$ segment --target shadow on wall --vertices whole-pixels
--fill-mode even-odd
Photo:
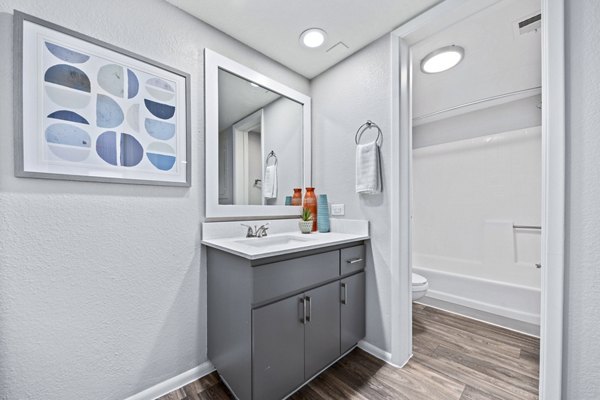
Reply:
[[[389,315],[382,315],[382,310],[386,310],[390,307],[380,305],[389,301],[389,294],[385,293],[383,289],[388,287],[391,280],[391,272],[389,266],[384,262],[387,258],[375,249],[371,239],[366,247],[367,266],[365,270],[367,278],[366,292],[367,312],[372,314],[367,317],[366,339],[369,343],[385,351],[389,351],[391,338],[387,329],[381,327],[386,327],[391,316]],[[367,284],[369,282],[376,282],[375,286]]]
[[[391,297],[391,293],[386,293],[392,278],[390,266],[388,262],[389,255],[383,254],[381,246],[374,246],[371,239],[367,248],[367,266],[372,267],[367,269],[367,274],[372,274],[372,278],[368,278],[368,281],[376,282],[375,286],[367,285],[367,291],[375,289],[373,293],[367,292],[367,302],[373,304],[367,305],[367,311],[373,313],[368,319],[370,325],[375,324],[376,327],[382,327],[382,329],[370,329],[367,325],[367,336],[370,343],[384,350],[389,351],[391,340],[391,330],[387,328],[392,315],[382,315],[383,310],[390,310],[390,306],[389,301]],[[359,201],[359,207],[364,218],[373,221],[373,215],[381,215],[382,209],[386,203],[387,195],[390,190],[387,184],[385,153],[381,148],[381,182],[382,192],[375,194],[361,194],[355,193]],[[364,136],[364,143],[374,140],[376,136],[370,137]]]
[[[141,355],[130,354],[132,364],[138,363],[140,367],[133,370],[143,371],[135,376],[136,381],[131,383],[131,391],[128,395],[134,395],[144,390],[198,366],[207,361],[206,312],[207,303],[206,288],[206,255],[201,253],[200,244],[200,228],[195,234],[195,241],[198,245],[186,266],[185,274],[172,274],[172,281],[167,281],[153,293],[147,293],[147,298],[156,300],[156,312],[146,315],[146,320],[151,321],[150,326],[157,320],[162,321],[160,329],[152,331],[140,326],[138,336],[154,343],[153,347],[147,346],[142,346],[153,350]],[[196,324],[192,327],[182,323],[182,315],[184,310],[189,310],[191,306],[196,309],[194,315],[203,315],[202,319],[186,321],[189,325]],[[156,375],[157,367],[161,363],[171,363],[171,368],[160,368],[170,373]],[[182,331],[194,333],[186,335],[189,341],[182,341],[174,334]],[[180,364],[179,360],[190,359],[189,354],[194,354],[194,361],[185,365]],[[201,290],[196,291],[197,284]],[[172,298],[167,301],[169,294]],[[178,286],[177,290],[172,288]]]

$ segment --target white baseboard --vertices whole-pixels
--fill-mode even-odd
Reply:
[[[451,302],[444,301],[428,295],[414,302],[421,304],[447,312],[467,317],[479,321],[531,336],[539,338],[540,334],[540,326],[490,313]]]
[[[429,290],[426,296],[435,299],[449,303],[453,303],[462,306],[478,310],[523,322],[539,326],[540,322],[540,316],[538,315],[504,307],[497,305],[475,300],[460,296],[435,290]]]
[[[364,340],[362,340],[358,343],[358,347],[368,353],[379,359],[396,368],[402,368],[406,363],[400,366],[393,363],[392,360],[392,354]]]
[[[171,378],[166,380],[125,399],[126,400],[153,400],[182,387],[216,370],[210,361],[207,361],[200,365]]]

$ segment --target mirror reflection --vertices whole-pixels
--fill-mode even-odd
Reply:
[[[301,104],[224,70],[219,68],[218,79],[219,140],[219,205],[285,205],[286,196],[292,196],[293,188],[302,186],[303,109]]]

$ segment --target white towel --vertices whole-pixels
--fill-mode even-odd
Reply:
[[[277,198],[277,165],[270,165],[265,168],[264,180],[262,185],[263,195],[264,198],[269,199]]]
[[[356,150],[356,192],[366,194],[375,194],[381,192],[382,188],[381,178],[380,155],[379,147],[376,141],[370,143],[357,145]]]

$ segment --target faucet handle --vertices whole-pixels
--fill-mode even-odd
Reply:
[[[268,223],[261,225],[256,231],[256,236],[259,237],[263,237],[267,235],[267,231],[269,228],[270,223]]]
[[[256,235],[256,227],[253,228],[252,226],[245,224],[239,224],[242,226],[247,228],[246,238],[255,237]]]

